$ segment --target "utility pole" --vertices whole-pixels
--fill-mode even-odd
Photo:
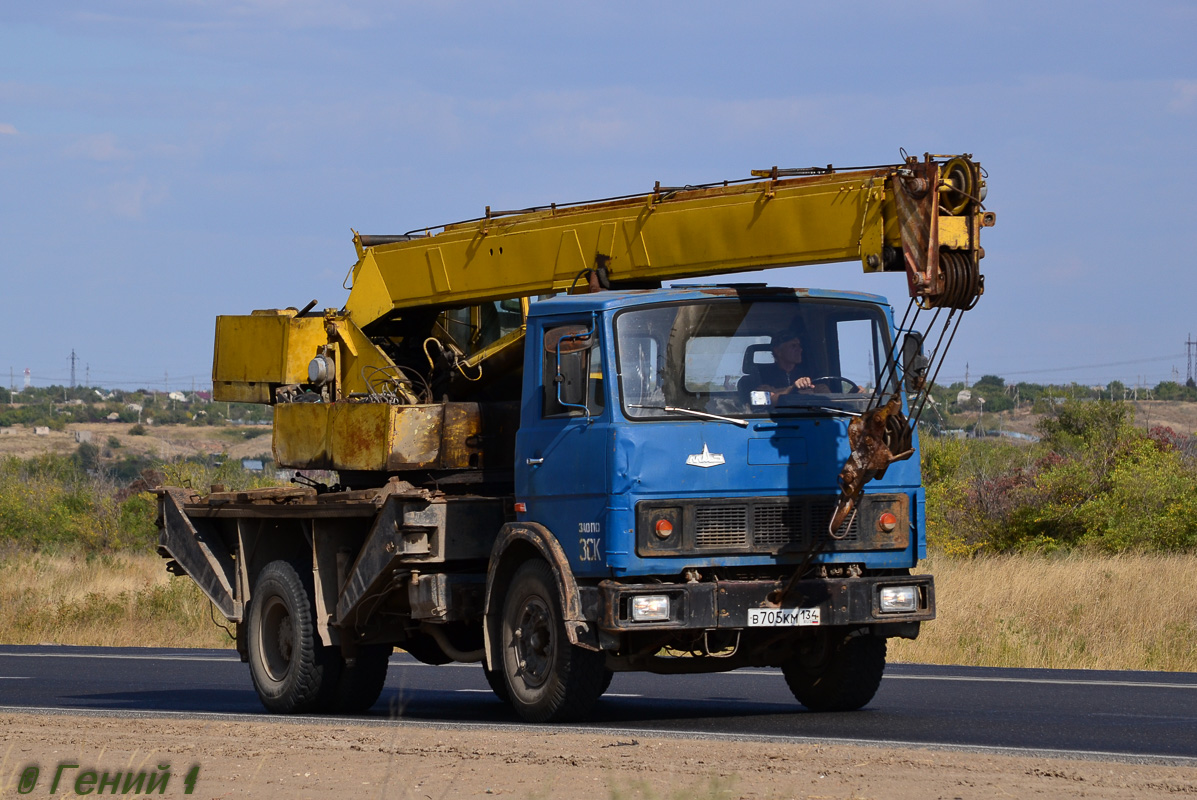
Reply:
[[[1187,363],[1186,385],[1192,387],[1197,379],[1194,368],[1195,364],[1195,353],[1197,353],[1197,340],[1193,340],[1193,335],[1190,333],[1186,341]]]

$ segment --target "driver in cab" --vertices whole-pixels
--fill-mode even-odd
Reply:
[[[755,387],[757,391],[769,391],[772,403],[776,403],[779,397],[795,392],[812,393],[810,392],[829,393],[830,389],[827,385],[814,383],[809,375],[802,370],[803,349],[800,332],[794,328],[788,328],[771,336],[771,349],[774,361],[770,364],[764,363],[756,365],[759,385]]]

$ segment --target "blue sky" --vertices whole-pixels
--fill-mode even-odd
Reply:
[[[940,380],[994,373],[1012,380],[1155,383],[1186,372],[1185,339],[1197,330],[1197,256],[1191,247],[1197,210],[1197,3],[768,2],[540,3],[113,0],[0,5],[0,383],[30,367],[36,385],[67,382],[72,348],[96,385],[183,388],[209,382],[214,316],[319,300],[322,307],[343,303],[342,279],[354,260],[349,228],[384,234],[476,215],[483,209],[561,202],[746,175],[754,167],[894,162],[899,152],[972,152],[989,171],[989,204],[999,223],[985,234],[987,294],[965,320]],[[771,284],[865,289],[905,304],[902,276],[862,276],[854,265],[769,272]]]

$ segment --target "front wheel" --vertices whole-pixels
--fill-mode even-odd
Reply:
[[[252,681],[262,703],[268,710],[278,713],[304,713],[323,710],[338,679],[338,664],[321,644],[316,628],[312,592],[293,565],[281,560],[268,563],[256,580],[248,616],[248,654]]]
[[[795,655],[782,666],[787,684],[798,701],[812,711],[847,711],[859,709],[870,702],[879,687],[884,670],[887,651],[885,639],[869,635],[851,636],[836,644],[829,643],[823,657],[816,660]]]
[[[523,719],[534,723],[576,720],[586,717],[610,681],[603,654],[571,645],[565,632],[560,598],[549,565],[540,559],[524,562],[515,572],[504,602],[501,627],[502,667],[509,701]]]

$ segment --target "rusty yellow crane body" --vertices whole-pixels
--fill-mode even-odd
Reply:
[[[866,272],[906,271],[912,296],[923,306],[969,307],[984,288],[978,272],[981,228],[993,224],[993,214],[980,208],[984,187],[981,168],[967,157],[926,157],[891,166],[803,175],[775,168],[752,173],[759,179],[683,188],[655,187],[652,192],[613,200],[497,213],[419,233],[393,237],[353,236],[358,258],[351,271],[352,287],[343,308],[310,315],[291,309],[217,318],[213,381],[216,400],[276,404],[274,450],[280,466],[390,472],[412,468],[452,469],[478,467],[478,456],[457,445],[480,427],[476,403],[425,402],[404,387],[407,379],[383,347],[389,325],[410,315],[464,308],[494,301],[519,301],[526,316],[528,298],[558,292],[641,286],[661,281],[811,264],[858,261]],[[477,349],[463,348],[457,369],[468,370],[522,346],[519,328]],[[320,386],[319,402],[277,402],[302,390],[309,396]],[[390,385],[389,402],[374,402],[380,377]],[[452,339],[441,324],[427,330],[429,338]]]
[[[780,267],[860,260],[866,273],[884,270],[886,245],[900,250],[902,241],[893,179],[898,167],[696,188],[668,189],[616,201],[536,210],[447,226],[438,234],[364,248],[356,236],[359,260],[353,269],[353,287],[344,309],[359,328],[405,308],[452,303],[465,304],[567,290],[576,285],[579,274],[604,264],[611,282],[678,279]],[[938,247],[964,251],[976,250],[983,212],[966,216],[936,215]]]

